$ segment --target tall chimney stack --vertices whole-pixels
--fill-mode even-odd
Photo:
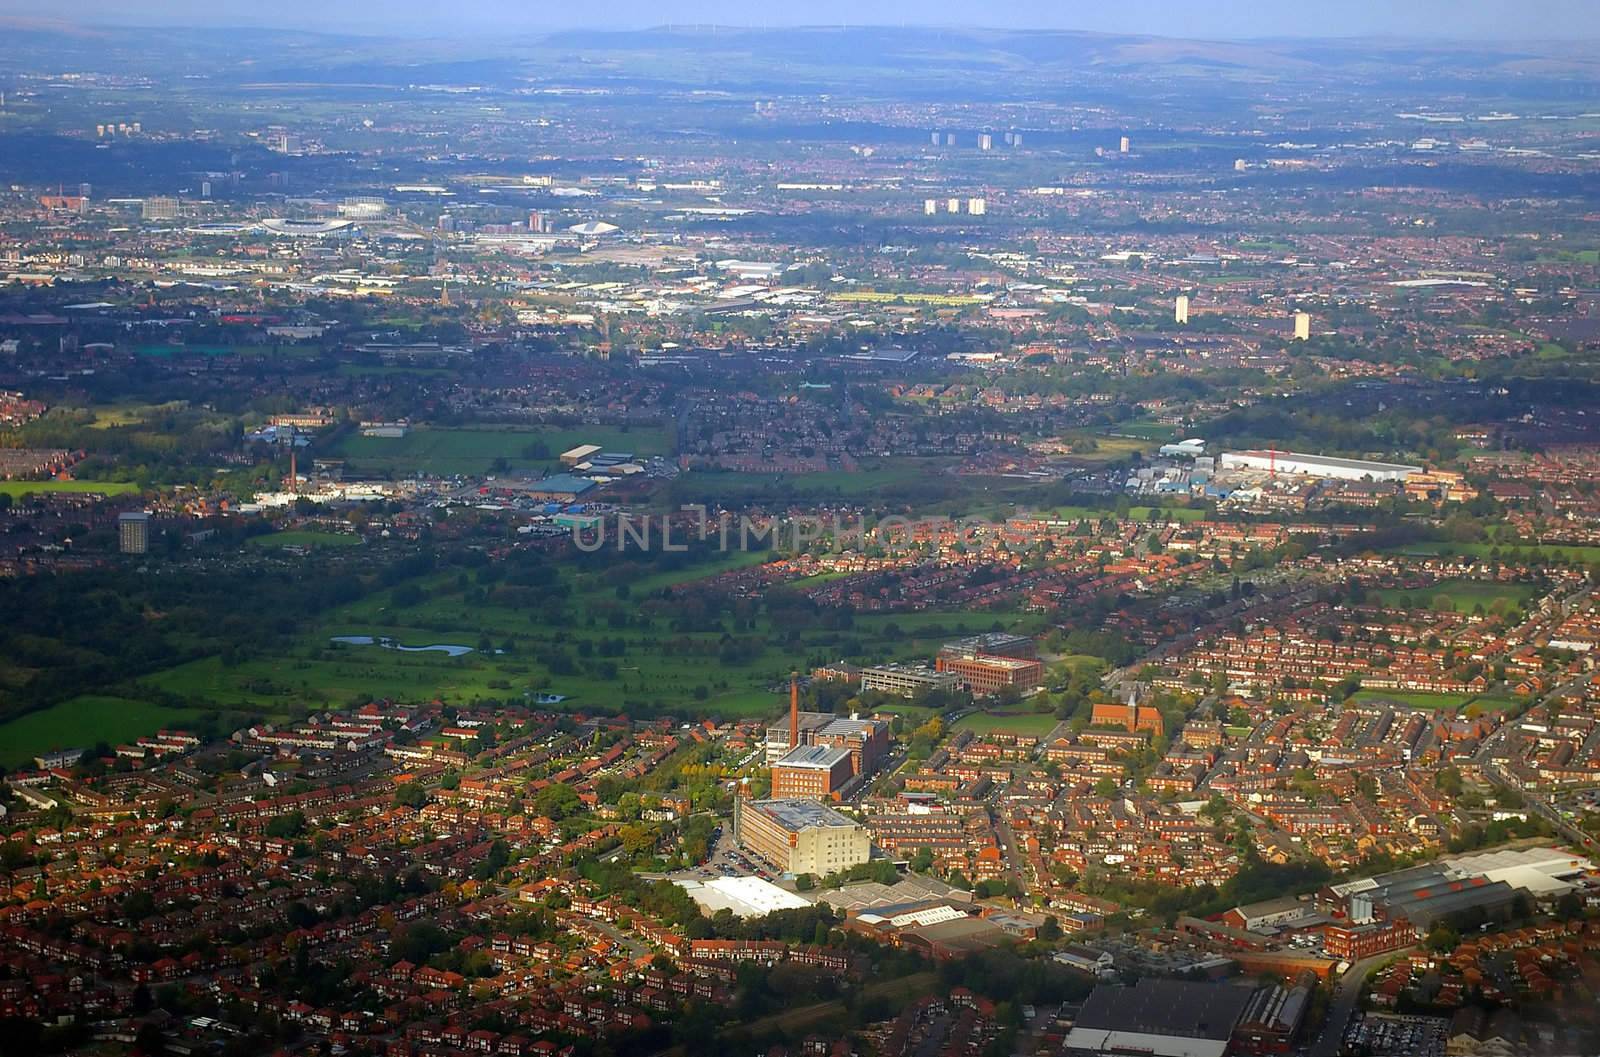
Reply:
[[[797,672],[791,671],[790,700],[790,741],[789,746],[792,751],[799,746],[798,693],[798,679]]]

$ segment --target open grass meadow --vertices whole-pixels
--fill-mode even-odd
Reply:
[[[686,502],[740,503],[782,499],[797,502],[806,500],[896,498],[911,502],[931,490],[945,492],[960,489],[966,482],[945,473],[954,463],[952,459],[936,457],[898,457],[863,461],[855,472],[833,470],[798,474],[769,474],[714,470],[698,470],[682,475],[673,486],[674,498]]]
[[[30,494],[61,493],[96,494],[114,496],[136,492],[140,489],[137,483],[83,480],[6,480],[0,482],[0,494],[6,494],[15,498]]]
[[[1029,736],[1041,738],[1048,734],[1061,721],[1052,713],[1032,713],[1016,711],[1001,713],[982,711],[969,714],[956,722],[956,729],[972,730],[976,734],[998,733]]]
[[[1483,559],[1489,559],[1497,556],[1509,562],[1521,558],[1536,561],[1573,561],[1588,564],[1600,563],[1600,546],[1552,544],[1529,544],[1509,540],[1496,543],[1481,542],[1473,543],[1445,543],[1441,542],[1409,544],[1395,549],[1397,553],[1415,556],[1467,556]]]
[[[668,454],[673,444],[669,428],[621,428],[617,427],[443,428],[420,426],[399,438],[369,437],[353,432],[327,453],[332,457],[343,457],[354,470],[398,476],[423,475],[441,476],[486,474],[499,459],[514,473],[556,471],[560,453],[582,444],[597,444],[609,451],[627,451],[641,457]]]
[[[1401,588],[1382,589],[1372,593],[1385,606],[1409,609],[1429,609],[1445,612],[1471,612],[1481,605],[1486,612],[1495,608],[1523,608],[1539,593],[1537,587],[1529,584],[1504,583],[1467,579],[1457,579],[1413,589]]]
[[[0,766],[12,768],[28,764],[35,756],[51,750],[69,748],[87,748],[102,740],[112,745],[123,743],[163,728],[181,727],[196,714],[190,711],[165,707],[144,701],[110,696],[84,695],[39,711],[28,713],[0,724]]]
[[[1356,702],[1366,704],[1387,704],[1419,709],[1450,711],[1457,711],[1473,699],[1470,695],[1457,695],[1441,693],[1381,690],[1360,690],[1352,697]]]
[[[765,611],[693,632],[673,629],[674,601],[660,593],[687,582],[762,560],[762,554],[733,552],[696,567],[624,578],[607,569],[587,573],[563,567],[559,582],[570,591],[554,621],[543,602],[515,607],[496,593],[461,587],[457,572],[435,574],[326,612],[299,634],[293,647],[277,656],[207,657],[156,673],[141,680],[148,687],[231,712],[287,717],[376,697],[468,703],[486,699],[521,701],[538,694],[561,694],[570,710],[650,709],[730,718],[775,715],[783,708],[789,671],[844,656],[860,662],[928,660],[946,640],[1002,627],[1031,634],[1043,629],[1037,615],[941,612],[857,615],[848,627],[779,628]],[[388,639],[407,650],[332,641],[337,637]],[[426,646],[469,648],[458,657]]]
[[[1490,712],[1504,712],[1514,716],[1523,712],[1528,706],[1530,700],[1505,694],[1490,693],[1474,695],[1378,690],[1360,690],[1352,697],[1356,702],[1367,704],[1388,704],[1426,710],[1459,712],[1470,717]]]

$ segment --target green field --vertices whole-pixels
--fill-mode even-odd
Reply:
[[[968,715],[957,721],[954,728],[971,730],[980,735],[993,732],[1043,737],[1056,727],[1059,721],[1053,713],[1001,713],[977,712]]]
[[[1069,669],[1078,675],[1098,676],[1107,666],[1106,661],[1100,657],[1084,654],[1067,654],[1046,660],[1047,669]]]
[[[714,470],[698,470],[682,475],[674,485],[673,492],[688,501],[748,502],[781,497],[791,501],[840,497],[880,497],[884,495],[914,494],[930,485],[947,485],[951,489],[959,488],[962,482],[942,472],[952,464],[950,459],[905,457],[862,461],[859,470],[852,472],[833,470],[799,474],[767,474]]]
[[[194,714],[183,710],[168,708],[143,701],[106,696],[86,695],[0,723],[0,765],[11,767],[27,764],[34,756],[53,749],[91,747],[96,741],[105,741],[113,746],[166,727],[181,727]]]
[[[581,444],[592,443],[611,451],[629,451],[641,457],[670,453],[672,441],[668,428],[642,428],[594,427],[570,428],[443,428],[419,427],[400,438],[367,437],[353,432],[327,453],[332,457],[341,457],[360,471],[398,475],[422,474],[440,476],[487,474],[496,460],[502,458],[513,473],[555,471],[560,453]],[[533,453],[541,445],[544,455]]]
[[[1530,561],[1562,560],[1583,562],[1587,564],[1600,563],[1600,546],[1568,545],[1546,545],[1506,541],[1494,543],[1431,543],[1409,544],[1396,549],[1396,553],[1413,556],[1465,556],[1488,559],[1497,552],[1503,561],[1511,561],[1517,554]]]
[[[1394,704],[1420,709],[1455,711],[1472,700],[1471,695],[1457,695],[1437,693],[1378,690],[1359,690],[1352,699],[1363,704]]]
[[[61,493],[89,493],[113,496],[136,492],[140,489],[136,483],[80,480],[53,480],[45,481],[7,480],[0,482],[0,493],[18,497],[28,494]]]
[[[1124,459],[1136,453],[1142,454],[1154,451],[1158,446],[1155,439],[1150,439],[1137,435],[1143,431],[1134,428],[1128,435],[1114,435],[1124,433],[1120,426],[1105,432],[1093,434],[1092,438],[1098,447],[1092,452],[1076,453],[1068,457],[1071,461],[1087,463],[1106,463]]]
[[[360,546],[364,541],[362,537],[355,534],[312,530],[285,530],[250,538],[249,545],[257,547],[285,547],[292,546],[316,548],[330,547],[335,548]]]
[[[544,621],[539,612],[479,598],[451,572],[413,580],[423,599],[410,605],[396,604],[396,591],[386,590],[326,613],[297,637],[296,646],[278,655],[225,660],[211,656],[159,672],[142,680],[148,686],[223,710],[285,716],[376,697],[468,703],[476,699],[522,700],[533,690],[566,695],[573,710],[617,710],[627,706],[656,707],[681,713],[730,717],[776,715],[784,705],[782,687],[789,671],[818,659],[845,656],[867,663],[883,660],[926,660],[948,639],[1001,627],[1026,633],[1043,630],[1042,617],[1003,613],[864,614],[843,630],[814,625],[792,634],[761,611],[745,626],[683,631],[672,628],[673,602],[660,596],[663,589],[764,560],[759,553],[733,552],[692,568],[619,577],[613,569],[586,573],[563,567],[560,581],[572,589],[564,620]],[[439,644],[473,648],[461,657],[331,642],[333,636],[387,637],[411,647]],[[659,613],[647,626],[612,626],[606,614],[636,615],[643,606]],[[720,653],[729,638],[747,644],[745,655],[726,660]]]
[[[1504,583],[1465,579],[1457,579],[1413,589],[1389,588],[1373,592],[1374,598],[1384,606],[1409,609],[1423,608],[1446,612],[1470,613],[1480,604],[1487,612],[1497,606],[1503,609],[1507,607],[1522,608],[1537,595],[1537,590],[1533,585]]]
[[[1151,420],[1134,420],[1120,423],[1106,431],[1110,434],[1136,438],[1143,440],[1169,442],[1177,435],[1177,427]]]
[[[1472,699],[1465,709],[1465,715],[1475,716],[1492,711],[1504,711],[1514,716],[1523,712],[1530,703],[1528,699],[1503,695],[1485,694]]]

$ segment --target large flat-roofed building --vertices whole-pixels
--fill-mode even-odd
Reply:
[[[940,657],[962,657],[969,658],[982,656],[1033,659],[1037,657],[1037,644],[1029,637],[1007,633],[993,632],[973,636],[945,643],[938,652]]]
[[[1456,876],[1482,876],[1491,882],[1502,881],[1516,888],[1525,890],[1538,898],[1557,897],[1572,889],[1594,866],[1590,860],[1571,851],[1550,847],[1533,847],[1520,849],[1503,849],[1446,858],[1439,863]]]
[[[707,914],[714,914],[726,908],[739,918],[759,917],[779,910],[804,909],[813,906],[809,901],[783,888],[757,877],[719,877],[703,881],[693,880],[675,880]]]
[[[863,668],[861,672],[861,690],[876,690],[909,698],[924,690],[955,689],[960,681],[954,673],[940,672],[925,666],[895,665],[891,664]]]
[[[1064,1052],[1071,1055],[1138,1054],[1154,1057],[1221,1057],[1228,1052],[1235,1028],[1239,1024],[1256,991],[1252,987],[1145,978],[1130,987],[1098,985],[1085,1002],[1064,1043]]]
[[[559,456],[560,463],[565,466],[572,467],[596,455],[600,454],[603,449],[600,445],[586,444],[579,445],[564,452]]]
[[[734,835],[741,847],[781,872],[823,876],[867,862],[871,855],[871,847],[866,828],[814,799],[792,799],[750,800],[742,797],[735,800]]]
[[[1219,469],[1251,469],[1286,474],[1354,481],[1360,480],[1402,482],[1411,474],[1423,472],[1422,466],[1340,458],[1285,451],[1269,451],[1254,450],[1222,453],[1219,463]]]
[[[855,774],[850,749],[825,745],[803,745],[792,750],[771,766],[771,790],[773,798],[838,798],[840,792]]]
[[[585,478],[567,474],[556,474],[529,485],[525,490],[525,494],[532,499],[560,502],[572,502],[596,487],[596,482]]]
[[[976,695],[989,695],[1008,688],[1024,691],[1034,688],[1042,682],[1043,668],[1037,660],[1001,656],[949,657],[942,654],[936,659],[937,671],[955,674],[962,684]]]

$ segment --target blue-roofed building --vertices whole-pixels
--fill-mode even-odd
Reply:
[[[557,474],[531,484],[527,487],[527,493],[531,498],[563,503],[570,503],[596,487],[596,482],[589,479],[568,474]]]

